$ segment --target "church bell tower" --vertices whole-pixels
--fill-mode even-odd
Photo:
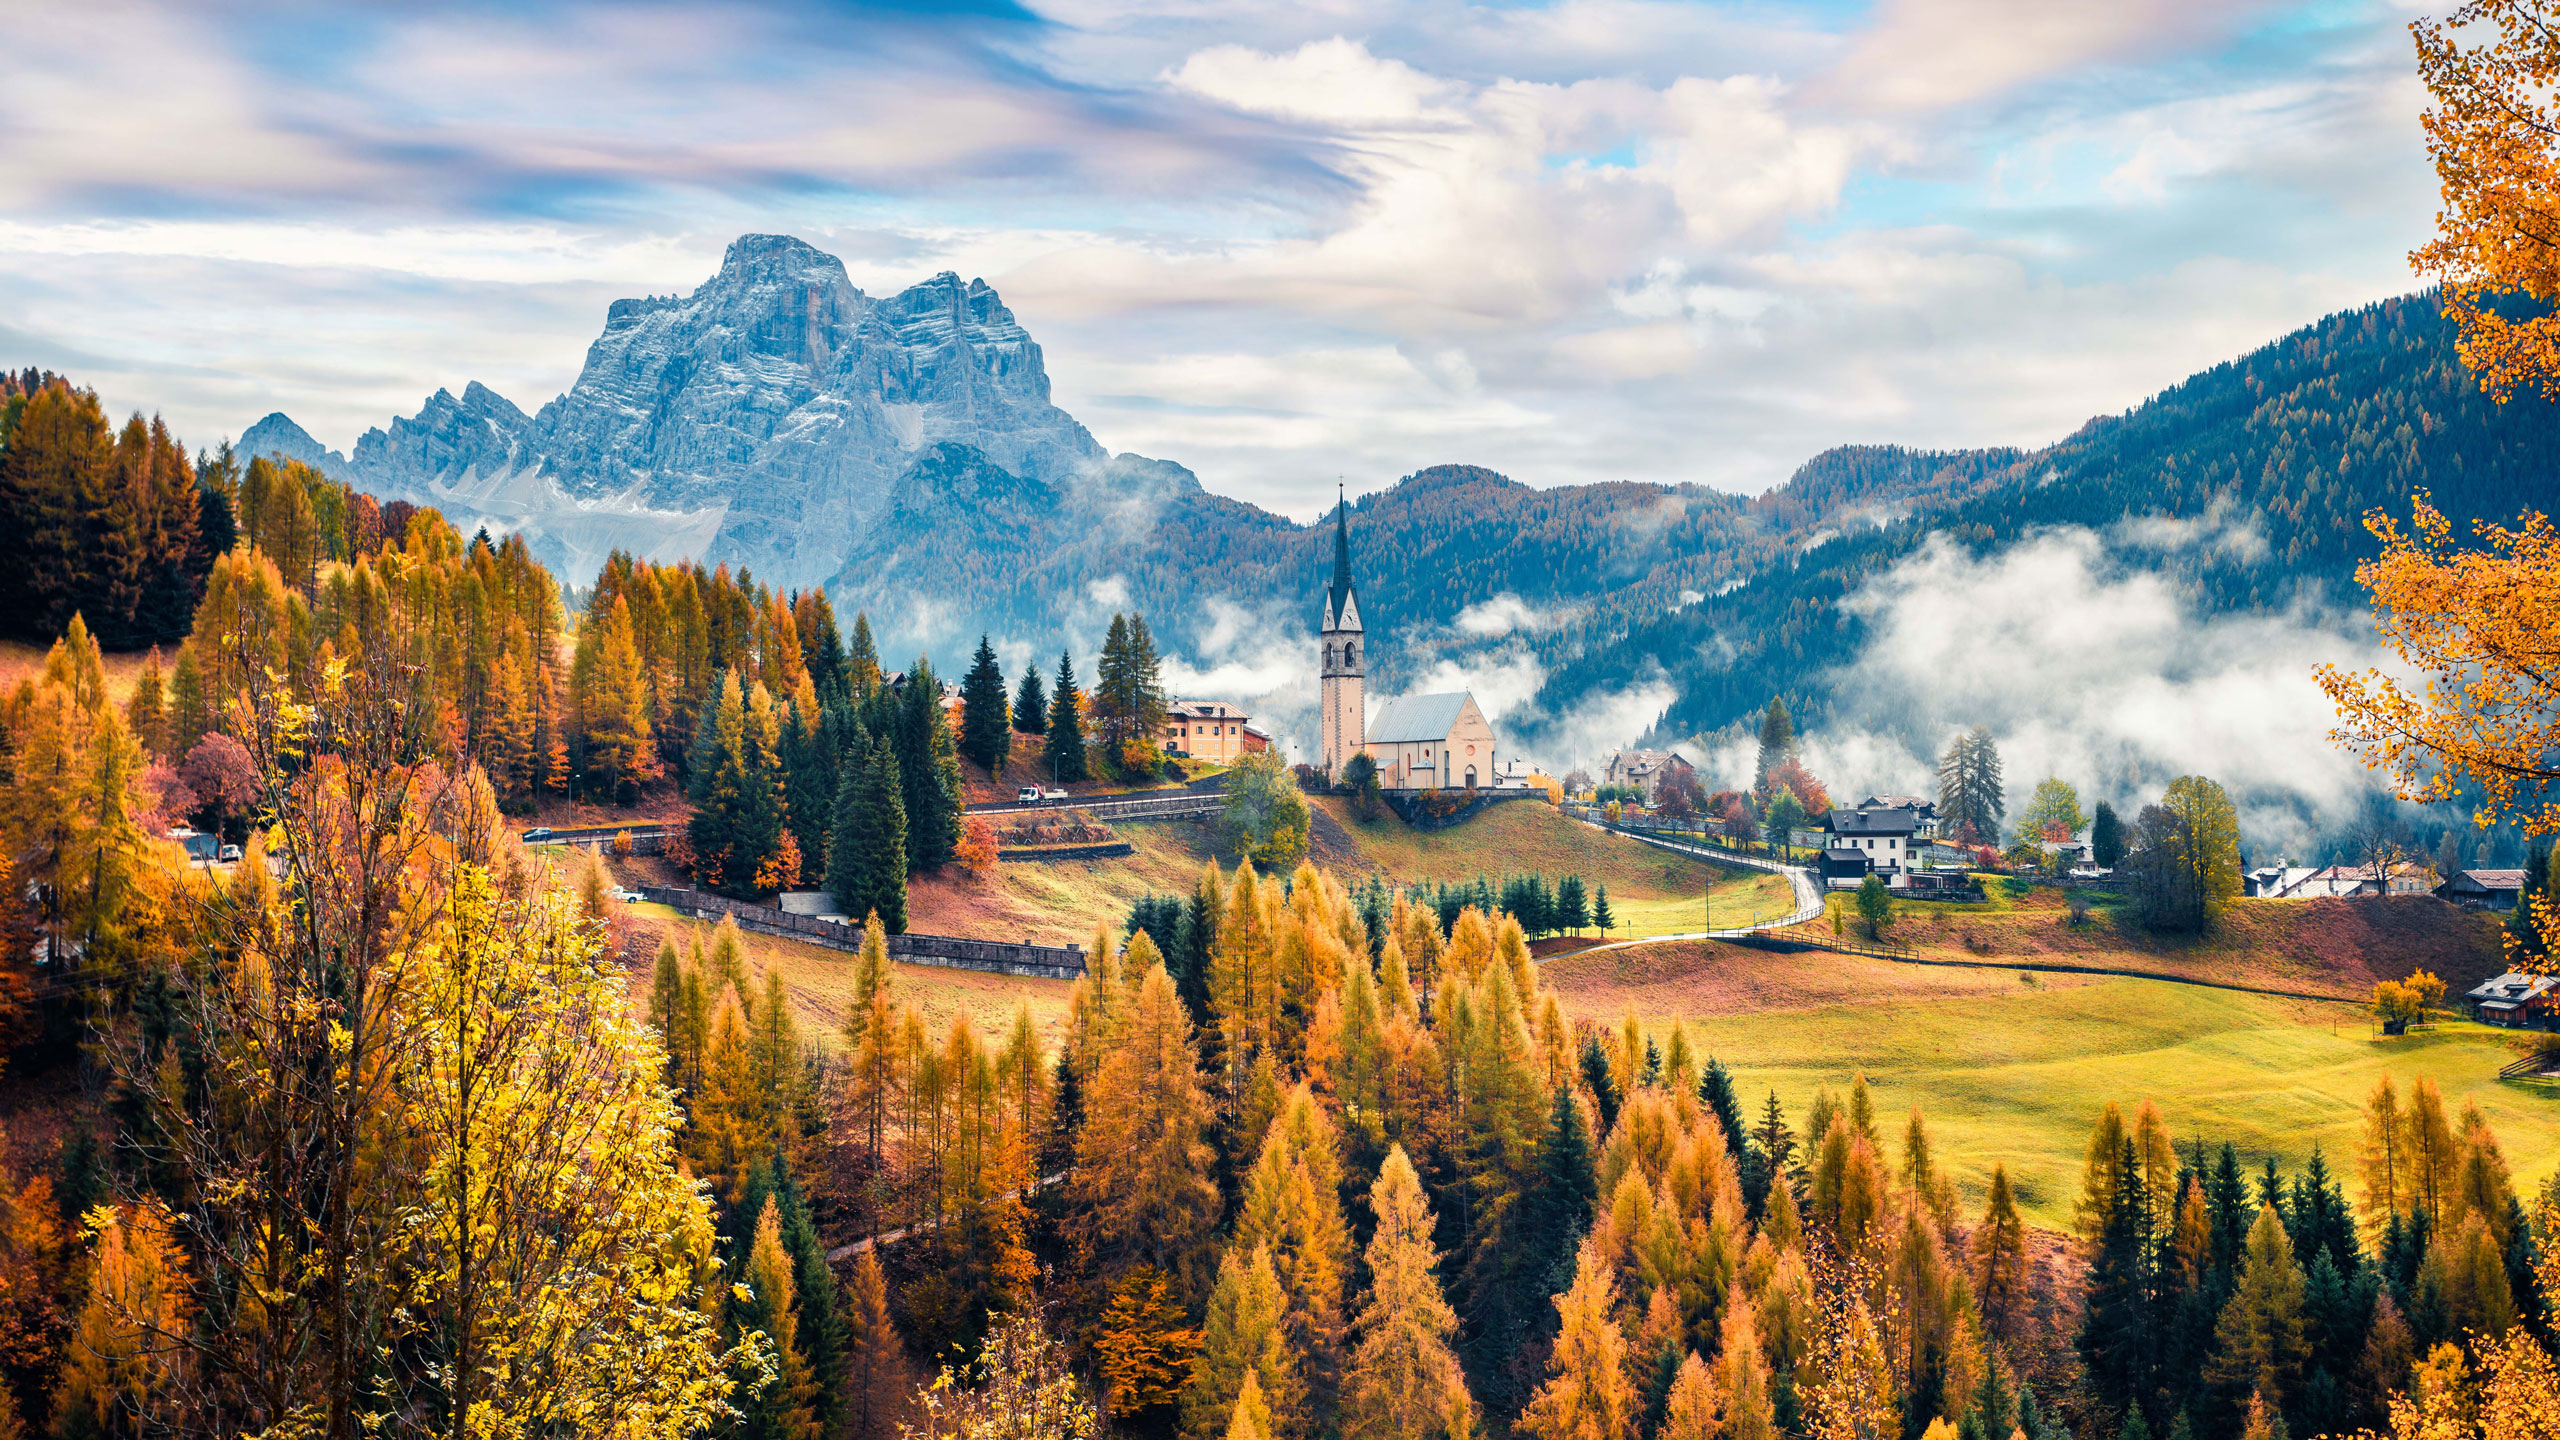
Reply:
[[[1339,778],[1347,762],[1365,747],[1364,637],[1350,576],[1347,535],[1347,499],[1339,498],[1333,579],[1326,596],[1320,634],[1322,646],[1321,690],[1321,766],[1329,776]]]

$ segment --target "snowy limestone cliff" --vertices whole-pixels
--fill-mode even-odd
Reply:
[[[300,458],[378,495],[438,506],[459,526],[519,531],[568,577],[588,576],[616,546],[659,560],[689,557],[747,567],[766,582],[795,587],[834,578],[912,466],[955,445],[1016,476],[1059,485],[1093,473],[1107,457],[1086,429],[1052,404],[1041,351],[988,285],[944,273],[884,300],[854,289],[838,259],[790,236],[746,235],[730,245],[718,274],[690,295],[616,301],[575,385],[532,416],[475,382],[458,398],[441,389],[416,416],[366,433],[343,461],[279,414],[244,435],[243,450]]]

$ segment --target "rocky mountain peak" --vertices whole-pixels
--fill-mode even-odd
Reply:
[[[794,236],[772,234],[743,234],[727,247],[719,272],[710,283],[715,286],[736,281],[800,280],[851,285],[843,265],[839,259]]]
[[[1097,469],[1106,455],[1085,428],[1052,404],[1042,351],[988,283],[946,271],[879,301],[853,287],[841,260],[794,236],[751,233],[728,245],[719,270],[691,293],[614,301],[575,384],[532,417],[481,384],[434,394],[417,415],[366,433],[344,465],[351,477],[377,493],[440,505],[458,521],[482,519],[526,532],[541,553],[585,569],[598,535],[661,559],[680,555],[743,564],[775,583],[807,584],[833,577],[908,471],[927,462],[937,477],[1039,494]],[[288,444],[318,446],[279,429],[270,432]]]

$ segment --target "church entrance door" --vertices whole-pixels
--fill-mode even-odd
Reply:
[[[1472,790],[1478,788],[1477,771],[1471,766],[1465,771],[1465,788]]]

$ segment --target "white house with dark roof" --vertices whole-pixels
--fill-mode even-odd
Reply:
[[[1855,852],[1864,858],[1870,872],[1885,875],[1888,885],[1901,886],[1914,866],[1914,849],[1919,816],[1913,810],[1896,807],[1876,809],[1834,809],[1826,813],[1824,830],[1827,837],[1825,873],[1832,871],[1831,851]]]

